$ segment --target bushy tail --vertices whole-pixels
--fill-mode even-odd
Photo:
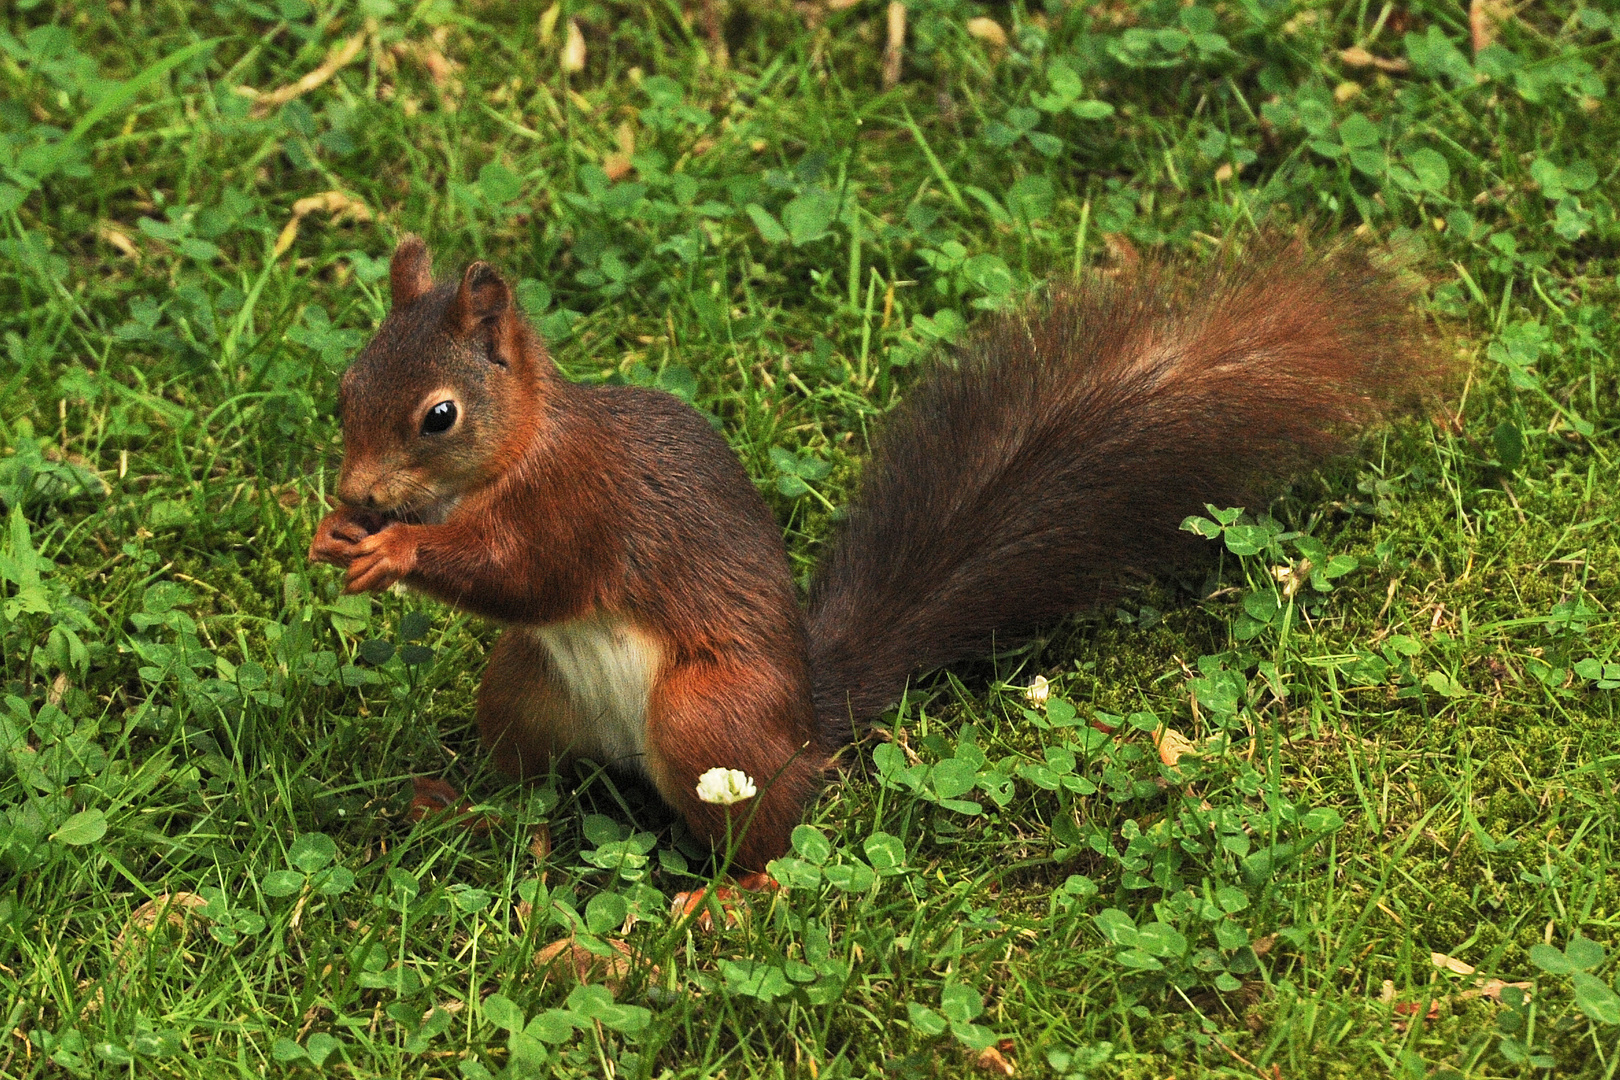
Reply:
[[[1159,568],[1188,552],[1179,522],[1207,504],[1259,507],[1279,480],[1347,447],[1344,439],[1415,396],[1444,366],[1416,328],[1409,293],[1357,248],[1309,253],[1300,242],[1272,239],[1202,265],[1147,265],[1053,289],[1038,309],[992,320],[962,349],[957,366],[941,365],[891,417],[842,528],[810,591],[810,642],[816,707],[828,730],[845,732],[891,706],[915,672],[988,651],[1100,600],[1122,570]]]

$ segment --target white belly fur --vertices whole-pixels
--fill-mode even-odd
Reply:
[[[663,661],[660,643],[623,618],[606,615],[535,628],[530,631],[548,653],[555,673],[579,714],[572,752],[601,762],[645,772],[647,706],[651,688]]]

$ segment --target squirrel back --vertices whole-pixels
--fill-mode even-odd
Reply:
[[[1207,504],[1256,507],[1292,473],[1348,448],[1346,438],[1414,398],[1440,371],[1415,323],[1408,291],[1357,247],[1309,253],[1300,242],[1271,238],[1235,258],[1230,250],[1204,264],[1147,265],[1054,287],[1037,307],[993,318],[918,386],[888,420],[839,533],[811,585],[809,623],[813,691],[819,723],[842,738],[895,702],[914,673],[960,659],[979,656],[1105,598],[1121,571],[1161,569],[1189,553],[1180,522]]]

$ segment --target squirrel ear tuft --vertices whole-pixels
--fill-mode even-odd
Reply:
[[[491,322],[507,312],[512,302],[512,295],[506,283],[488,263],[477,260],[467,268],[447,315],[450,328],[461,334],[470,333],[480,325]]]
[[[392,305],[397,308],[407,306],[432,289],[433,283],[431,273],[431,259],[425,243],[419,236],[407,234],[399,242],[390,262],[390,282]]]

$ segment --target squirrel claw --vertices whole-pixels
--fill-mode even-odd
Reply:
[[[780,889],[780,885],[769,873],[761,871],[745,874],[737,879],[736,884],[739,889],[751,892],[759,892],[774,891]]]
[[[416,543],[411,528],[404,526],[395,526],[369,536],[353,546],[353,553],[348,562],[348,574],[344,589],[349,594],[385,590],[411,573],[415,568],[417,557]]]
[[[721,886],[714,891],[714,899],[727,924],[737,927],[748,913],[743,901],[746,893],[769,891],[781,886],[765,872],[746,874],[736,880],[735,886]],[[687,892],[679,892],[673,897],[671,912],[677,918],[696,916],[692,921],[693,926],[702,933],[714,930],[713,909],[706,906],[710,894],[706,887]]]
[[[346,567],[356,555],[355,548],[366,539],[387,527],[388,522],[376,514],[346,506],[340,506],[325,516],[318,525],[308,553],[311,562],[324,562]]]

